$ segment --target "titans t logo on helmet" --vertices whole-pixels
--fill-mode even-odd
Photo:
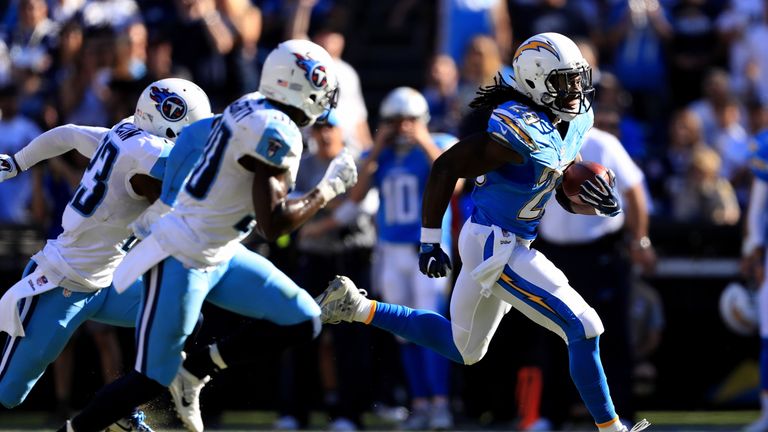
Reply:
[[[185,117],[187,112],[187,105],[184,99],[174,92],[170,92],[167,88],[160,88],[153,86],[150,90],[150,98],[155,102],[155,106],[157,109],[166,120],[173,122],[179,121]]]
[[[320,89],[325,87],[327,84],[327,75],[325,66],[313,59],[297,53],[293,53],[296,58],[296,63],[301,69],[305,71],[305,78],[311,83],[313,87]]]

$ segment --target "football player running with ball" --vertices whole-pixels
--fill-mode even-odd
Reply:
[[[449,257],[440,247],[442,218],[458,178],[475,178],[474,211],[463,227],[459,239],[459,251],[463,264],[451,298],[451,321],[436,313],[372,301],[362,295],[349,279],[339,276],[317,300],[322,307],[322,322],[354,321],[368,323],[430,348],[458,363],[470,365],[482,359],[503,316],[513,307],[537,323],[559,335],[568,345],[571,377],[600,431],[626,431],[614,409],[599,354],[599,337],[604,328],[597,314],[568,283],[567,277],[539,252],[530,248],[546,203],[554,190],[560,204],[569,212],[592,215],[613,216],[620,212],[617,195],[611,184],[602,177],[584,183],[578,204],[564,195],[561,185],[561,174],[578,156],[584,135],[593,124],[591,68],[572,40],[558,33],[541,33],[520,44],[513,59],[514,76],[510,84],[501,79],[483,89],[471,104],[473,108],[492,110],[486,131],[464,138],[444,153],[434,162],[423,199],[421,244],[419,262],[420,270],[431,277],[444,277],[450,267]],[[644,430],[649,424],[644,420],[633,427],[632,431]],[[563,134],[557,127],[565,126]]]
[[[91,432],[101,430],[133,407],[159,396],[174,380],[172,394],[185,426],[195,432],[204,430],[197,403],[199,394],[208,377],[189,374],[174,381],[182,363],[183,343],[193,329],[204,301],[245,316],[267,320],[279,325],[295,329],[308,343],[320,330],[320,309],[310,296],[265,258],[246,249],[240,242],[252,229],[269,241],[291,231],[309,219],[332,199],[356,183],[357,173],[352,157],[346,152],[334,159],[317,187],[305,195],[294,199],[287,198],[295,180],[303,145],[299,128],[311,125],[335,105],[339,87],[331,58],[325,50],[310,41],[292,40],[280,44],[266,58],[258,92],[248,94],[228,106],[223,114],[188,125],[179,141],[189,139],[206,145],[173,204],[172,211],[151,224],[151,231],[127,256],[115,274],[115,289],[120,292],[143,274],[146,292],[138,320],[135,370],[102,389],[85,409],[63,427],[62,431]],[[253,359],[253,343],[233,346],[228,351],[215,344],[203,356],[212,371]]]

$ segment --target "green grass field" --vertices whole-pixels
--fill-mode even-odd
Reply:
[[[739,431],[748,423],[757,417],[758,411],[714,411],[710,412],[686,411],[650,411],[638,413],[640,417],[646,418],[653,423],[647,431]],[[218,430],[230,432],[239,431],[270,430],[275,417],[275,412],[257,411],[230,411],[224,413]],[[8,412],[0,414],[0,432],[21,431],[52,431],[52,427],[44,425],[48,415],[44,412]],[[364,418],[368,430],[394,430],[394,425],[383,422],[372,414]],[[172,427],[164,428],[161,424],[172,424],[172,420],[165,414],[153,413],[151,426],[160,425],[154,429],[158,432],[180,430]],[[485,429],[476,424],[459,424],[456,430],[482,431],[487,430],[510,430],[505,428]],[[314,413],[311,422],[314,430],[323,430],[325,423],[322,413]],[[579,425],[566,429],[570,431],[596,431],[588,425]]]

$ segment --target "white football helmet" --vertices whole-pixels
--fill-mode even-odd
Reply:
[[[430,119],[428,104],[423,95],[418,91],[409,87],[398,87],[387,94],[380,105],[379,112],[380,117],[385,120],[397,117],[410,117],[417,118],[427,124]]]
[[[719,309],[721,317],[728,328],[732,331],[741,335],[748,336],[756,333],[758,328],[759,323],[756,299],[754,293],[746,288],[742,284],[735,282],[731,282],[724,290],[721,294],[719,301]]]
[[[268,55],[263,66],[260,84],[258,91],[266,97],[286,105],[298,108],[306,115],[308,121],[298,126],[309,126],[330,109],[336,106],[338,95],[338,81],[335,70],[335,65],[329,54],[320,46],[307,40],[300,40],[296,39],[283,42]]]
[[[174,141],[183,127],[196,121],[213,115],[209,100],[205,92],[193,82],[177,78],[168,78],[153,82],[145,88],[138,100],[133,121],[135,125],[149,133]]]
[[[536,34],[523,42],[516,51],[513,60],[514,77],[517,89],[537,103],[550,109],[560,118],[565,121],[572,121],[577,115],[587,112],[591,106],[594,89],[592,85],[592,73],[591,68],[574,42],[566,36],[552,32]]]

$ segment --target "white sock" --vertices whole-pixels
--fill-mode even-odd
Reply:
[[[627,430],[617,416],[610,424],[603,427],[598,426],[599,431],[602,432],[619,432]]]
[[[363,299],[356,305],[356,309],[353,318],[354,321],[369,324],[373,317],[376,309],[376,301],[363,297]]]

